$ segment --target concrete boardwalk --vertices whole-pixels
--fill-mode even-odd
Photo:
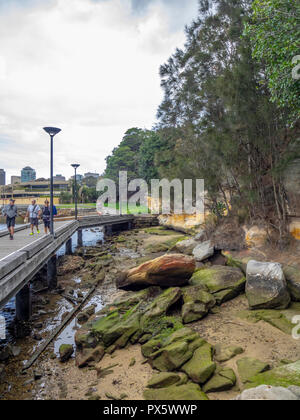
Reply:
[[[41,233],[37,235],[36,230],[34,236],[30,236],[30,232],[31,232],[29,228],[16,232],[13,241],[10,240],[8,235],[0,237],[0,260],[11,254],[32,243],[38,239],[45,237],[43,223],[39,226]],[[57,221],[54,226],[55,230],[69,223],[68,221]]]

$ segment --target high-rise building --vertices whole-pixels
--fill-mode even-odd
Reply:
[[[19,176],[11,176],[11,184],[14,185],[20,183],[21,183],[21,177]]]
[[[33,168],[29,167],[26,167],[22,169],[21,174],[21,181],[22,183],[25,182],[35,181],[36,179],[36,172]]]
[[[0,185],[6,185],[6,173],[4,169],[0,169]]]

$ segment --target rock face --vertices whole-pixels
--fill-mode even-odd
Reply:
[[[285,266],[287,267],[284,267],[284,273],[287,283],[289,292],[290,292],[293,301],[300,302],[300,270],[294,267],[289,266]]]
[[[195,259],[197,262],[201,262],[213,256],[214,254],[214,245],[213,247],[210,241],[207,241],[197,245],[194,249],[192,253],[195,258]]]
[[[164,287],[182,286],[186,285],[193,274],[195,270],[195,262],[194,258],[180,254],[173,254],[169,255],[166,255],[148,262],[136,268],[130,270],[120,276],[117,282],[118,288],[125,289],[137,289],[151,285],[156,285]]]
[[[246,293],[250,308],[253,309],[284,309],[289,306],[291,299],[287,287],[286,281],[281,264],[275,263],[265,263],[252,260],[247,264],[247,274]]]
[[[300,400],[300,387],[289,387],[288,389],[281,387],[275,387],[264,385],[260,386],[252,389],[246,390],[240,395],[235,399],[240,401],[255,400],[288,401],[293,401]]]
[[[217,302],[217,304],[221,304],[224,302],[234,298],[244,291],[246,279],[240,269],[234,267],[216,266],[211,267],[213,268],[198,270],[193,276],[190,281],[190,285],[201,285],[206,288],[209,293],[213,294],[213,295]]]
[[[194,322],[201,319],[207,315],[210,309],[214,307],[216,303],[215,297],[209,293],[205,291],[201,285],[199,286],[193,286],[184,288],[183,292],[183,296],[184,304],[182,308],[182,319],[185,324],[189,323]]]

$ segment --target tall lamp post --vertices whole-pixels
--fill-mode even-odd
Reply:
[[[53,199],[53,140],[54,136],[61,132],[61,129],[53,127],[45,127],[44,129],[50,136],[51,143],[50,150],[50,234],[54,235],[54,230],[53,211],[53,204],[54,206]]]
[[[77,185],[77,169],[81,166],[78,164],[72,164],[71,166],[74,168],[75,172],[75,176],[74,181],[75,179],[74,189],[74,193],[75,211],[75,220],[79,219],[78,218],[78,205],[77,207],[78,202]]]

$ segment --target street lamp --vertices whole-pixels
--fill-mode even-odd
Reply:
[[[53,199],[53,140],[54,136],[60,132],[61,132],[61,129],[53,127],[45,127],[44,129],[50,136],[51,141],[50,152],[50,234],[54,234],[53,210],[53,204],[54,206]]]
[[[75,178],[74,193],[75,211],[75,220],[79,219],[78,218],[78,211],[77,204],[78,200],[77,189],[77,169],[81,166],[78,164],[72,164],[71,166],[74,168],[75,172]]]

